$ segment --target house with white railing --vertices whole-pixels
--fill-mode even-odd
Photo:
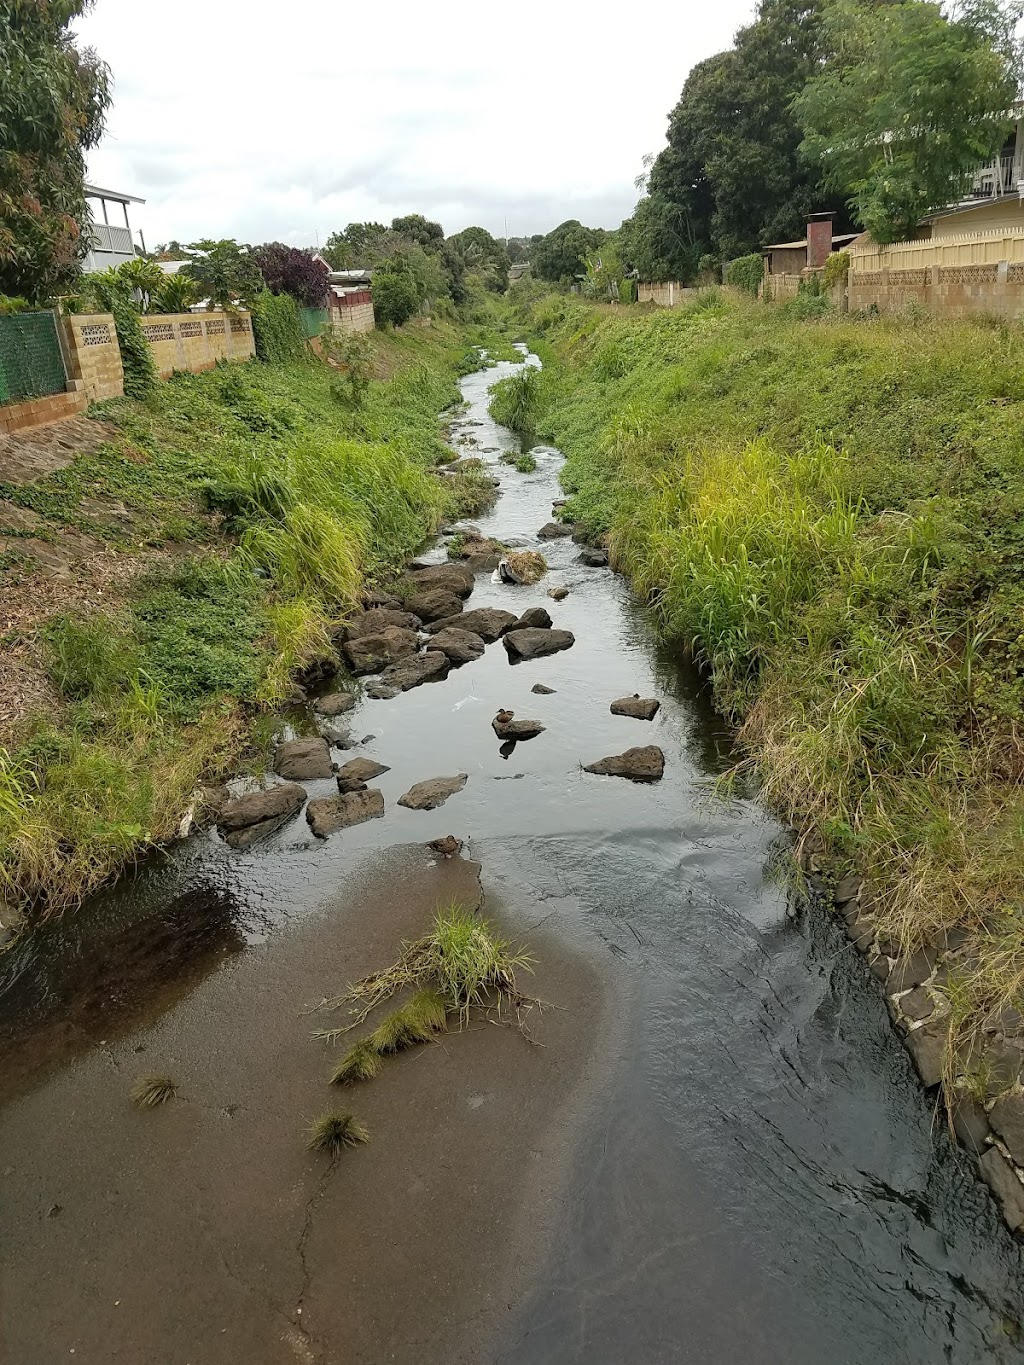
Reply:
[[[978,230],[986,231],[1024,228],[1024,103],[1019,102],[1013,109],[1014,126],[997,156],[974,171],[959,199],[927,216],[921,227],[930,228],[930,237],[958,236]]]
[[[93,273],[132,259],[137,254],[134,235],[129,216],[128,204],[142,204],[146,201],[139,197],[86,184],[85,189],[90,220],[85,229],[89,233],[90,247],[82,265],[83,273]],[[142,251],[146,247],[140,230],[139,235]]]

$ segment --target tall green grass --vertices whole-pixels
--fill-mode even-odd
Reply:
[[[533,319],[556,359],[545,383],[550,402],[540,427],[569,454],[562,479],[571,495],[566,515],[610,536],[613,559],[653,603],[664,634],[685,644],[710,674],[720,706],[734,718],[769,799],[800,831],[818,830],[837,864],[862,867],[882,933],[908,949],[964,925],[976,953],[961,992],[959,1027],[976,1031],[1009,1004],[1024,1005],[1024,806],[1019,785],[1024,769],[1024,562],[1019,553],[1024,500],[1024,328],[1005,324],[840,317],[828,311],[811,320],[742,300],[654,313],[589,307],[561,297],[537,305]]]
[[[489,413],[494,419],[514,432],[524,445],[534,440],[541,403],[541,372],[534,366],[524,365],[514,374],[496,382],[490,390],[492,396],[489,405]]]

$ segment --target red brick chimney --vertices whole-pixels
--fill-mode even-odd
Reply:
[[[807,225],[807,269],[817,269],[823,267],[832,249],[833,217],[832,212],[809,214]]]

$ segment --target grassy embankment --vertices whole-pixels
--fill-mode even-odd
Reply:
[[[614,561],[655,604],[665,635],[685,642],[708,671],[720,706],[733,718],[770,802],[804,834],[822,838],[836,869],[861,868],[883,936],[906,949],[966,927],[970,948],[948,986],[954,1039],[969,1036],[1021,1004],[1024,991],[1024,550],[1024,329],[994,323],[806,317],[807,303],[779,309],[709,297],[680,311],[612,310],[554,298],[535,307],[531,324],[547,341],[543,430],[567,452],[568,517],[609,535]]]
[[[437,413],[458,399],[455,378],[480,363],[470,343],[504,344],[480,329],[447,327],[375,335],[369,346],[375,379],[367,387],[350,384],[318,360],[276,367],[255,362],[172,379],[145,401],[117,400],[92,411],[117,427],[117,438],[41,481],[0,487],[0,498],[42,516],[48,525],[83,530],[126,556],[159,552],[160,567],[137,582],[127,600],[90,613],[69,613],[39,624],[34,644],[62,698],[54,713],[26,717],[11,748],[0,748],[0,905],[66,908],[134,858],[142,847],[173,834],[199,782],[231,770],[249,745],[258,744],[261,719],[287,694],[296,670],[332,654],[330,628],[359,597],[365,581],[386,581],[445,518],[477,510],[486,495],[479,476],[439,479],[427,470],[451,456],[441,439]],[[94,515],[109,504],[117,516]]]

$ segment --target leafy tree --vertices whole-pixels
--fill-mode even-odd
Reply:
[[[166,277],[154,261],[145,257],[137,256],[131,260],[123,262],[116,268],[116,273],[135,294],[140,311],[144,313],[148,311],[152,300],[156,296]]]
[[[521,264],[526,263],[530,260],[531,238],[527,237],[511,237],[506,239],[505,246],[510,264]]]
[[[373,285],[373,299],[375,316],[378,326],[401,326],[417,312],[419,300],[414,281],[408,273],[389,270],[375,274]]]
[[[440,251],[445,238],[443,226],[439,223],[427,220],[422,214],[415,213],[393,219],[391,226],[392,232],[410,239],[428,251]]]
[[[75,47],[70,23],[92,6],[90,0],[0,0],[0,293],[42,300],[72,283],[88,246],[87,213],[84,189],[84,152],[98,143],[110,101],[110,72],[91,49]]]
[[[330,234],[321,253],[334,270],[355,268],[369,263],[367,258],[375,255],[381,243],[386,240],[389,229],[382,223],[350,223],[343,231]]]
[[[695,277],[699,259],[704,249],[704,243],[696,237],[697,226],[693,215],[687,206],[653,194],[640,200],[631,218],[624,221],[618,232],[619,251],[626,269],[635,271],[644,280],[673,280],[688,281]]]
[[[606,235],[603,229],[587,229],[577,220],[567,220],[541,239],[533,249],[531,259],[532,270],[540,278],[555,282],[573,279],[585,273],[584,261],[588,253],[601,244]]]
[[[329,290],[329,272],[321,262],[314,260],[311,252],[274,242],[253,248],[252,257],[268,288],[275,294],[288,293],[302,306],[321,309],[326,306]]]
[[[455,247],[461,255],[467,272],[479,275],[485,287],[495,292],[504,292],[508,285],[509,258],[503,245],[486,230],[478,226],[471,226],[449,238],[448,243]]]
[[[1021,52],[1013,32],[1021,7],[1001,7],[992,0],[964,0],[948,18],[938,4],[917,0],[883,5],[837,0],[825,14],[824,27],[831,58],[794,101],[794,111],[806,131],[803,148],[809,160],[820,166],[828,186],[849,198],[860,220],[880,243],[906,235],[925,213],[950,201],[973,169],[999,151],[1010,125],[1009,112],[1020,84]]]
[[[250,299],[263,289],[263,280],[248,247],[241,245],[233,239],[202,239],[187,246],[189,264],[184,269],[214,307],[230,309],[240,300]]]

